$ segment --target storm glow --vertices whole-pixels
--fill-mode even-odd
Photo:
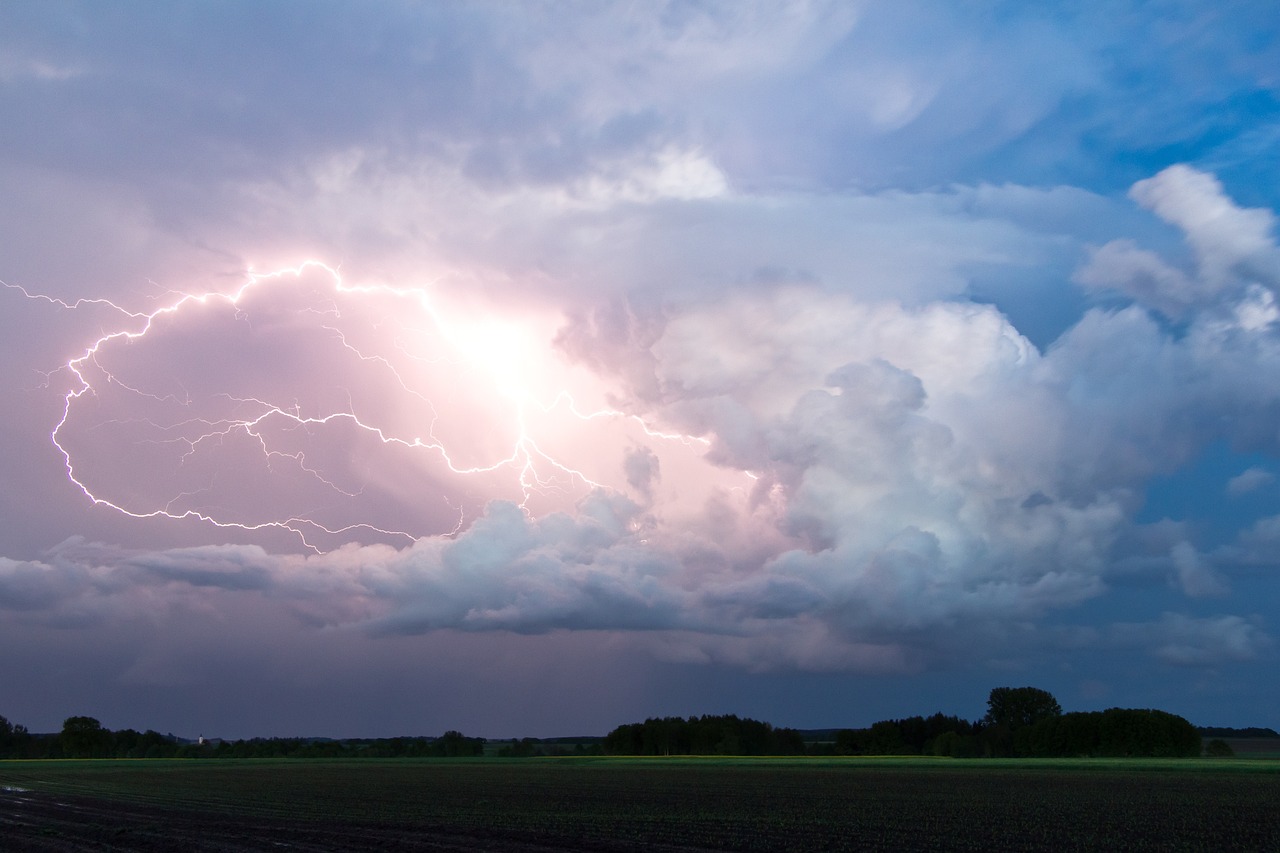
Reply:
[[[570,509],[594,488],[627,491],[626,456],[642,447],[669,470],[694,465],[704,486],[732,480],[700,460],[708,440],[653,428],[638,415],[607,407],[600,382],[552,348],[557,318],[513,317],[443,307],[428,289],[345,283],[339,271],[317,261],[249,276],[234,292],[173,292],[157,299],[159,306],[135,311],[103,298],[72,303],[19,288],[24,295],[68,310],[109,309],[120,324],[90,343],[61,371],[74,378],[51,439],[65,461],[67,477],[93,504],[136,518],[162,517],[254,532],[286,531],[312,551],[352,541],[408,544],[424,536],[457,534],[493,499],[507,500],[534,514]]]

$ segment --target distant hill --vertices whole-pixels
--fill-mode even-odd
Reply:
[[[1273,729],[1269,728],[1250,727],[1246,728],[1218,727],[1198,727],[1197,730],[1203,738],[1280,738],[1280,734]]]

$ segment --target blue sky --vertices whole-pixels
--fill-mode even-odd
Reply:
[[[1205,725],[1276,725],[1280,526],[1280,234],[1280,13],[1269,3],[831,3],[813,2],[149,4],[40,3],[0,9],[0,348],[0,479],[1,713],[38,731],[85,713],[107,724],[204,735],[593,734],[654,714],[736,713],[799,727],[842,726],[937,710],[977,718],[992,686],[1029,684],[1054,691],[1065,708],[1160,707]]]

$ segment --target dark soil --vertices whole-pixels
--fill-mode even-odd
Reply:
[[[236,853],[254,851],[313,853],[320,851],[497,851],[501,853],[547,853],[551,851],[582,851],[586,853],[631,853],[646,850],[692,853],[696,848],[629,844],[559,838],[533,839],[499,831],[440,827],[392,827],[336,820],[293,820],[196,813],[88,797],[0,790],[0,849],[8,853],[71,853],[113,851],[197,851],[201,853]]]
[[[29,762],[0,767],[0,853],[35,851],[470,851],[629,853],[639,851],[769,853],[892,851],[1250,851],[1280,851],[1280,773],[1262,764],[1240,763],[1240,771],[1132,770],[921,766],[747,765],[524,762],[423,762]]]

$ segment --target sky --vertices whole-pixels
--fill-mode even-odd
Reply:
[[[845,727],[936,711],[978,719],[991,687],[1031,685],[1052,691],[1066,710],[1155,706],[1204,725],[1280,727],[1280,230],[1280,10],[1270,0],[1125,2],[527,2],[56,2],[0,4],[0,715],[51,732],[69,715],[189,736],[597,735],[649,716],[734,713],[798,728]]]

